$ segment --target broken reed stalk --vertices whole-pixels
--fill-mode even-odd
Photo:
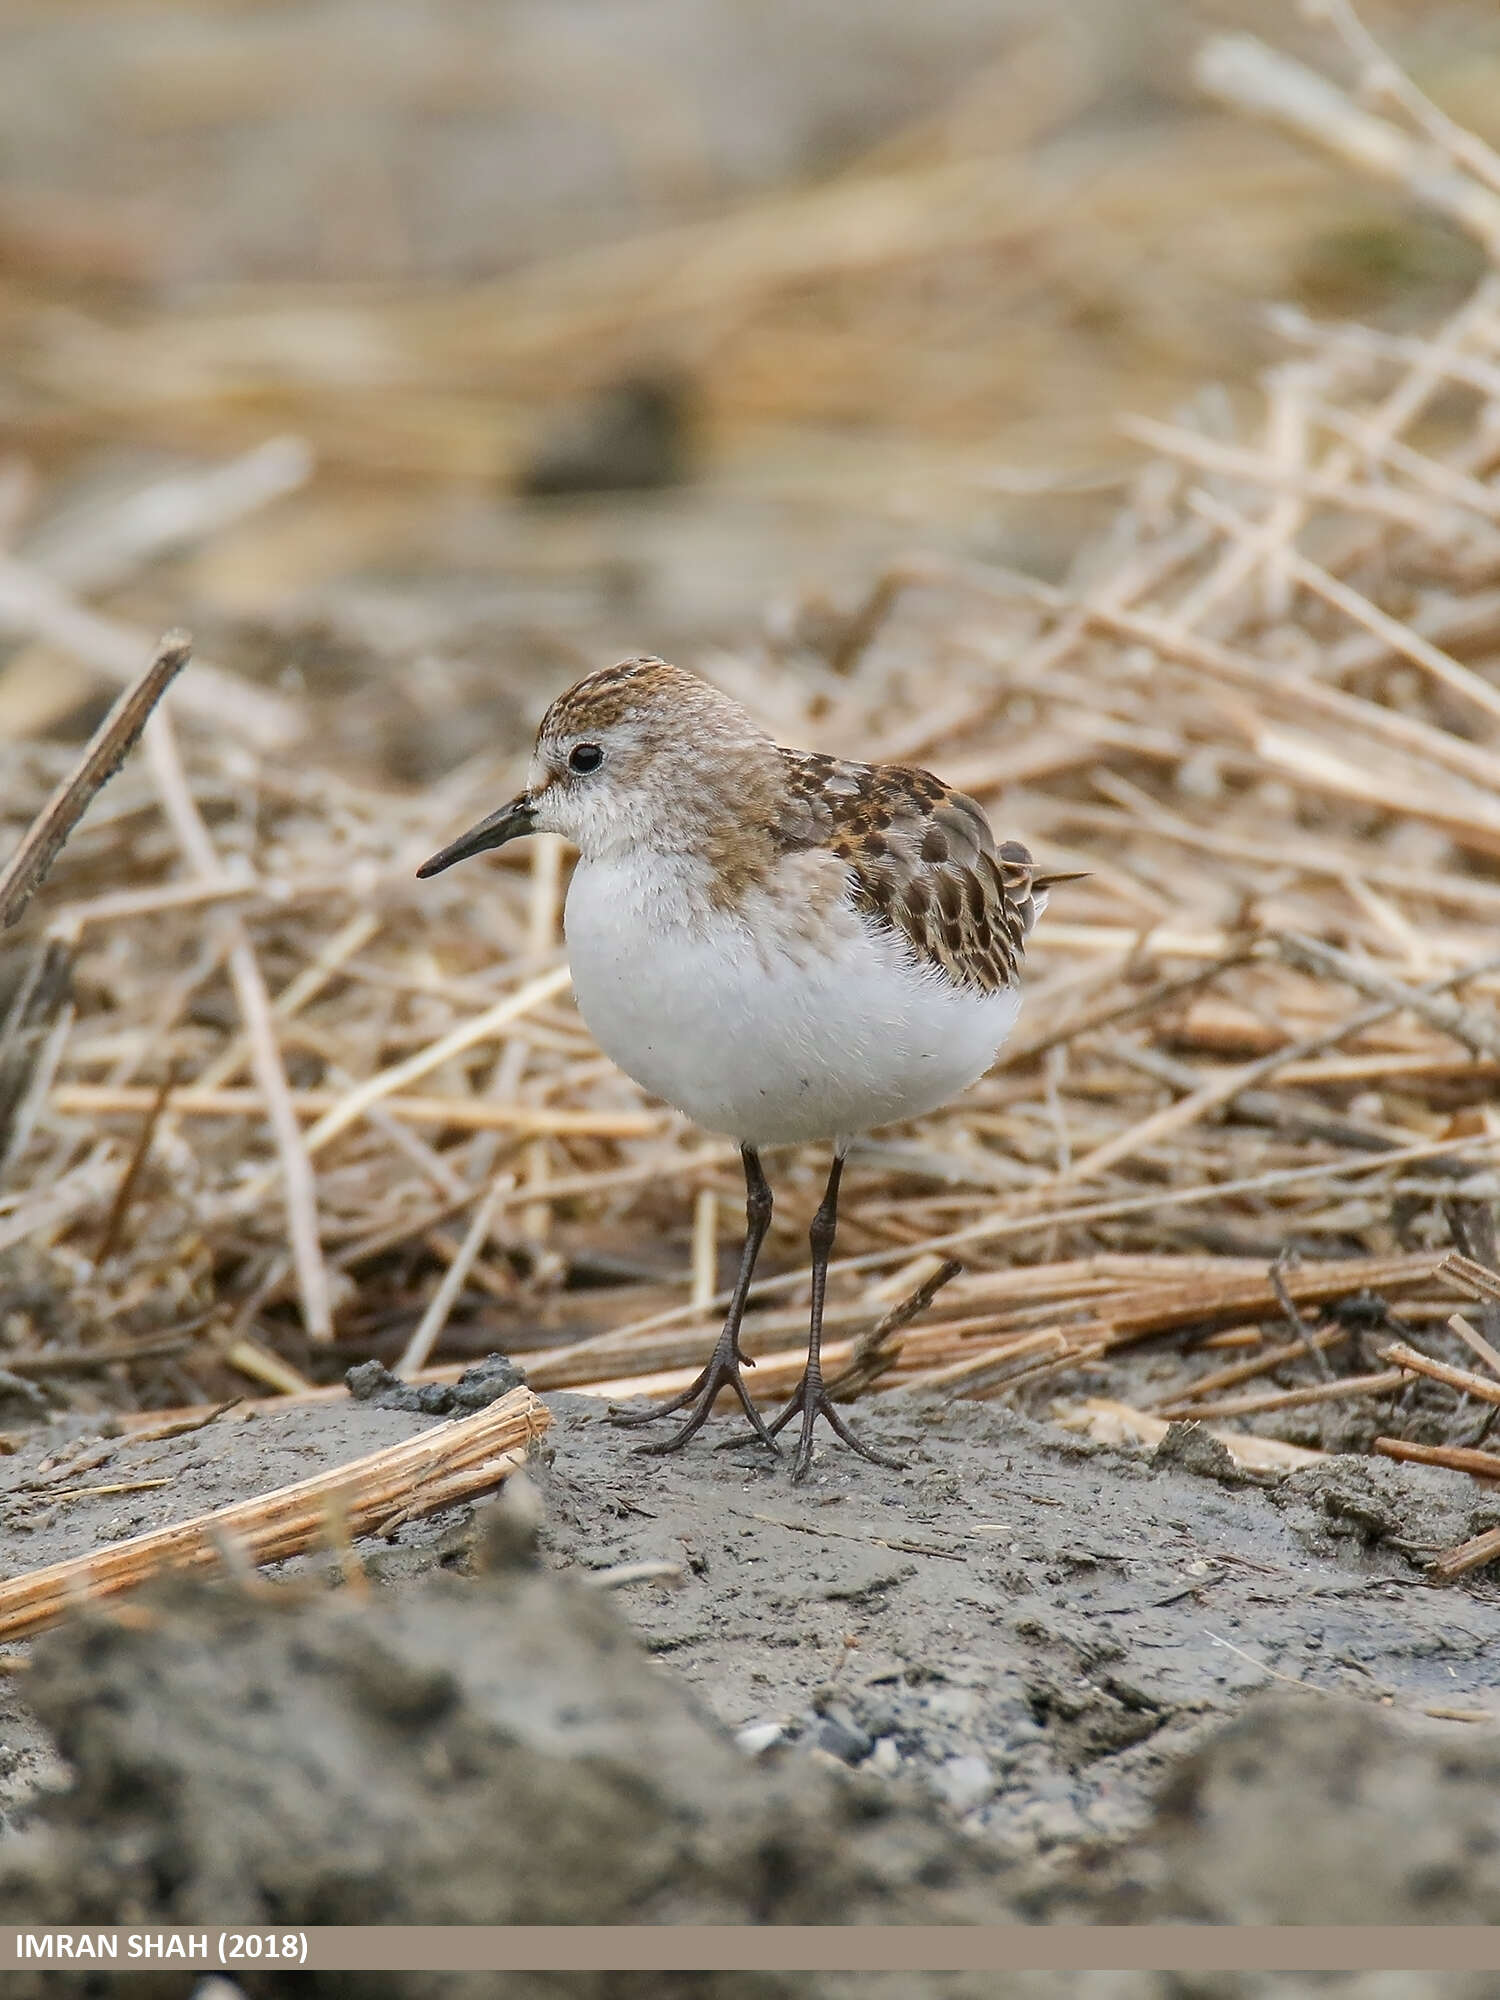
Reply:
[[[1490,1370],[1496,1381],[1500,1383],[1500,1353],[1472,1325],[1464,1315],[1456,1312],[1449,1317],[1447,1323],[1450,1328]]]
[[[73,771],[60,783],[35,819],[0,875],[0,930],[18,923],[74,828],[104,785],[114,776],[140,737],[154,709],[191,656],[192,642],[189,634],[174,630],[163,637],[150,663],[118,700],[95,732]]]
[[[947,1259],[884,1313],[872,1328],[854,1338],[850,1365],[835,1376],[825,1378],[829,1393],[837,1401],[852,1401],[872,1387],[895,1366],[903,1347],[897,1336],[924,1314],[940,1291],[961,1273],[963,1267],[957,1260]]]
[[[1495,1144],[1487,1133],[1450,1141],[1423,1142],[1331,1166],[1326,1162],[1241,1177],[1222,1182],[1161,1189],[1120,1199],[1069,1204],[1059,1208],[1029,1207],[1022,1214],[995,1214],[992,1201],[975,1223],[891,1248],[835,1260],[829,1265],[829,1278],[841,1278],[907,1262],[918,1253],[934,1254],[996,1243],[1007,1238],[1174,1210],[1210,1202],[1301,1187],[1319,1181],[1326,1189],[1349,1175],[1362,1179],[1368,1172],[1451,1155],[1455,1157]],[[562,1353],[580,1357],[585,1346],[615,1350],[649,1333],[685,1324],[699,1317],[699,1308],[689,1303],[656,1313]],[[751,1297],[757,1301],[807,1285],[808,1270],[800,1268],[756,1282]],[[712,1301],[716,1309],[730,1303],[727,1290]],[[1352,1288],[1359,1289],[1367,1280],[1356,1276]],[[1444,1261],[1439,1255],[1431,1260],[1431,1270]],[[1331,1267],[1323,1266],[1320,1275],[1324,1282]],[[1312,1266],[1298,1278],[1320,1270]],[[1189,1309],[1184,1324],[1196,1316]]]
[[[1475,1448],[1444,1445],[1428,1445],[1382,1436],[1374,1439],[1373,1450],[1378,1454],[1396,1460],[1432,1465],[1466,1473],[1473,1477],[1492,1480],[1500,1478],[1500,1455]]]
[[[999,1274],[970,1273],[949,1293],[954,1319],[939,1317],[907,1337],[892,1364],[904,1388],[919,1380],[925,1388],[965,1385],[967,1394],[994,1387],[1021,1353],[1063,1357],[1116,1348],[1182,1327],[1239,1322],[1253,1313],[1277,1311],[1277,1287],[1265,1267],[1215,1271],[1200,1259],[1158,1259],[1157,1281],[1102,1292],[1091,1276],[1094,1259]],[[631,1394],[666,1394],[667,1370],[700,1365],[706,1337],[698,1327],[653,1334],[645,1324],[540,1355],[530,1367],[531,1380],[541,1389],[566,1388],[618,1395],[625,1375],[650,1375],[661,1387],[634,1389]],[[1420,1252],[1400,1256],[1302,1265],[1282,1275],[1283,1288],[1301,1305],[1328,1303],[1365,1289],[1398,1298],[1428,1284],[1443,1264],[1442,1253]],[[1028,1293],[1057,1310],[1039,1327],[1035,1307],[1021,1324],[1007,1325],[1003,1309],[984,1312],[984,1288],[995,1283],[1025,1302]],[[800,1309],[747,1317],[743,1336],[749,1349],[768,1336],[798,1330],[806,1323]],[[1278,1364],[1273,1353],[1233,1367],[1236,1380],[1248,1378]],[[824,1321],[829,1328],[849,1324],[860,1312],[838,1307]],[[768,1393],[763,1363],[747,1384],[753,1397]],[[1324,1345],[1343,1336],[1336,1328],[1313,1338]],[[1299,1342],[1288,1358],[1306,1353]]]
[[[1455,1252],[1446,1257],[1441,1268],[1442,1274],[1477,1299],[1488,1302],[1500,1302],[1500,1276],[1468,1257]]]
[[[1500,1405],[1500,1381],[1481,1376],[1473,1371],[1439,1361],[1398,1341],[1379,1350],[1379,1357],[1401,1370],[1437,1381],[1492,1404]]]
[[[383,1096],[378,1101],[388,1114],[406,1124],[466,1131],[494,1131],[622,1139],[655,1135],[663,1128],[663,1116],[652,1112],[597,1112],[495,1103],[480,1099],[430,1097],[403,1094]],[[76,1117],[149,1114],[156,1092],[144,1086],[62,1085],[54,1090],[51,1101],[56,1111]],[[245,1118],[264,1108],[259,1092],[244,1088],[205,1089],[186,1084],[172,1093],[173,1116],[212,1118]],[[328,1089],[289,1090],[289,1102],[297,1117],[317,1122],[340,1109],[347,1099]],[[473,1197],[467,1193],[454,1201],[460,1207]],[[310,1150],[317,1126],[306,1135]]]
[[[166,1570],[210,1567],[220,1562],[220,1544],[227,1539],[252,1566],[286,1559],[318,1547],[326,1534],[330,1505],[340,1509],[349,1535],[372,1535],[500,1485],[550,1424],[550,1414],[529,1389],[520,1386],[473,1416],[432,1426],[417,1435],[311,1478],[0,1582],[0,1642],[31,1637],[74,1608],[138,1587]]]
[[[1486,1531],[1460,1544],[1438,1556],[1429,1566],[1429,1574],[1437,1581],[1448,1582],[1500,1558],[1500,1527]]]
[[[1393,1368],[1386,1371],[1336,1379],[1302,1388],[1280,1391],[1271,1391],[1216,1402],[1196,1403],[1180,1413],[1201,1420],[1237,1417],[1265,1412],[1305,1407],[1324,1402],[1391,1393],[1405,1385],[1403,1370]]]
[[[1165,1418],[1192,1417],[1200,1399],[1273,1371],[1278,1367],[1306,1358],[1307,1346],[1297,1340],[1263,1352],[1244,1362],[1226,1365],[1174,1390],[1148,1406],[1154,1414]],[[1320,1353],[1348,1338],[1347,1329],[1335,1327],[1311,1335],[1311,1342]]]

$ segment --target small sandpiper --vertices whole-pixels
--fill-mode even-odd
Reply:
[[[806,1478],[819,1413],[850,1448],[877,1464],[900,1467],[853,1435],[826,1392],[821,1365],[821,1321],[844,1157],[855,1136],[936,1109],[987,1071],[1017,1019],[1022,950],[1050,887],[1020,843],[996,843],[980,806],[922,769],[860,763],[779,747],[736,702],[699,678],[650,656],[588,675],[556,699],[540,723],[526,790],[424,864],[421,878],[536,830],[564,835],[579,851],[563,914],[577,1005],[600,1047],[644,1088],[740,1146],[747,1188],[747,1234],[727,1318],[708,1364],[681,1397],[625,1422],[644,1422],[690,1406],[688,1421],[649,1451],[673,1452],[700,1430],[722,1389],[731,1388],[764,1445],[800,1415],[794,1479]],[[741,1320],[773,1208],[759,1153],[763,1146],[831,1140],[832,1168],[810,1232],[812,1263],[809,1353],[798,1390],[767,1425],[742,1381]]]

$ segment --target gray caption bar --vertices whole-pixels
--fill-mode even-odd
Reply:
[[[259,1927],[81,1926],[0,1929],[0,1970],[88,1966],[97,1971],[204,1967],[229,1972],[275,1964],[332,1970],[758,1970],[813,1971],[1115,1970],[1220,1971],[1500,1970],[1500,1930],[1483,1927],[825,1927],[322,1927],[300,1930]]]

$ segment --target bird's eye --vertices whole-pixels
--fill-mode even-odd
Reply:
[[[570,751],[568,759],[569,768],[575,773],[586,774],[596,770],[603,761],[603,751],[597,744],[587,743],[580,743]]]

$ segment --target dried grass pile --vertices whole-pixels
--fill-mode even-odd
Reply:
[[[1284,349],[1253,431],[1230,433],[1206,399],[1197,421],[1132,426],[1153,454],[1105,543],[1088,551],[1068,589],[919,558],[885,575],[852,620],[795,622],[762,648],[700,662],[786,741],[933,764],[1051,864],[1091,871],[1058,895],[1036,939],[1024,1023],[1001,1068],[950,1110],[858,1153],[828,1319],[851,1391],[907,1385],[1038,1398],[1114,1385],[1119,1352],[1150,1342],[1149,1397],[1166,1417],[1192,1414],[1307,1446],[1396,1444],[1495,1477],[1483,1440],[1496,1406],[1500,890],[1500,272],[1422,335],[1279,316]],[[487,871],[419,887],[413,866],[516,779],[483,753],[421,798],[362,788],[324,767],[298,698],[245,687],[194,662],[68,845],[4,959],[1,1384],[14,1399],[159,1408],[259,1388],[299,1394],[373,1351],[407,1366],[504,1346],[536,1385],[666,1393],[696,1368],[739,1214],[735,1156],[644,1098],[595,1051],[570,1004],[558,933],[563,860],[543,842]],[[1362,69],[1361,96],[1240,39],[1204,53],[1207,86],[1394,183],[1500,255],[1500,161],[1386,69],[1342,5],[1329,11]],[[807,1177],[779,1218],[746,1340],[766,1395],[785,1393],[804,1325]],[[0,576],[8,613],[118,679],[150,649],[87,610],[54,577],[10,563]],[[4,754],[5,844],[19,839],[71,754],[41,743]]]

